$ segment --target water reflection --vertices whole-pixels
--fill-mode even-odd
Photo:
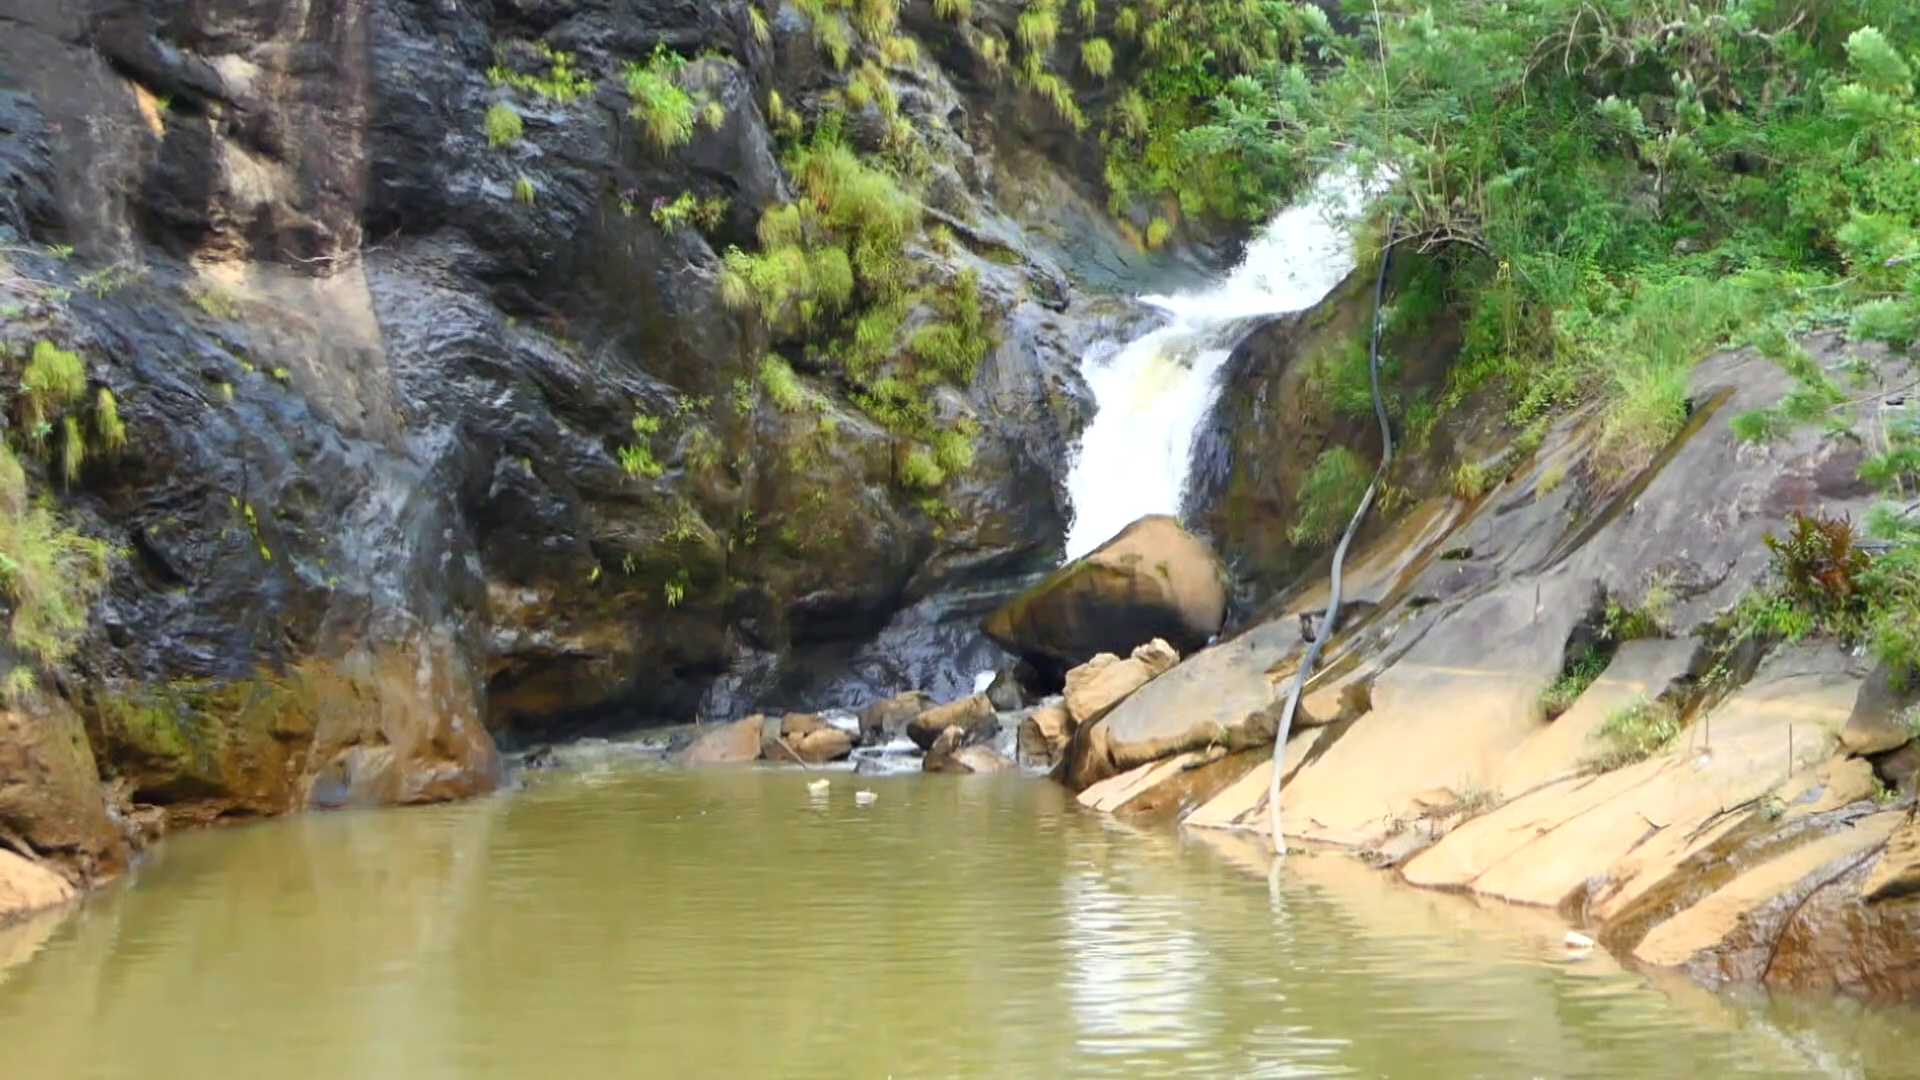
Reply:
[[[596,1075],[696,1077],[1335,1077],[1452,1078],[1898,1077],[1920,1047],[1915,1015],[1827,1001],[1726,999],[1685,985],[1655,989],[1600,957],[1566,963],[1553,920],[1406,889],[1341,859],[1290,859],[1276,912],[1249,852],[1168,831],[1131,831],[1074,811],[1054,788],[1006,777],[838,778],[824,802],[808,797],[801,774],[658,772],[612,758],[593,768],[541,777],[525,792],[455,807],[315,817],[169,841],[128,885],[96,899],[0,981],[0,1075],[30,1077],[476,1078]],[[856,785],[881,793],[875,807],[853,806]]]

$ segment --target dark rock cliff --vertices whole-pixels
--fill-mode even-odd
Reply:
[[[1085,198],[1092,185],[1043,163],[1066,135],[1033,122],[1017,93],[970,70],[950,82],[936,40],[922,59],[885,65],[902,114],[932,165],[925,204],[960,242],[913,247],[910,257],[976,273],[997,341],[968,386],[941,391],[937,409],[972,421],[974,466],[946,483],[937,513],[898,482],[901,441],[821,379],[817,414],[799,418],[767,404],[754,386],[768,331],[719,299],[720,251],[752,244],[762,211],[793,196],[768,114],[833,112],[845,83],[796,7],[652,0],[320,0],[299,4],[257,0],[0,0],[0,348],[16,359],[46,340],[83,356],[88,382],[118,399],[128,446],[89,458],[69,482],[36,463],[37,482],[119,555],[87,643],[25,727],[86,733],[69,751],[12,747],[70,781],[98,770],[120,820],[198,823],[318,806],[419,802],[487,790],[500,776],[496,745],[783,704],[847,704],[914,685],[950,692],[989,648],[971,628],[1006,587],[1057,559],[1066,513],[1061,472],[1088,405],[1074,365],[1083,343],[1129,315],[1079,303],[1069,259],[1121,282],[1142,263]],[[630,115],[620,67],[665,47],[691,58],[683,75],[709,105],[685,144],[661,151]],[[109,868],[121,850],[104,817],[0,800],[0,836],[39,853],[80,853]],[[685,194],[726,203],[702,228],[656,224],[654,210]],[[489,139],[489,109],[505,102],[521,120],[518,138]],[[872,110],[844,107],[856,142]],[[653,467],[622,467],[637,441]]]

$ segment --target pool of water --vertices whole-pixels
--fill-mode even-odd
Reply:
[[[1912,1077],[1920,1056],[1920,1014],[1835,1001],[1726,996],[1625,971],[1600,954],[1570,960],[1552,918],[1413,890],[1339,857],[1294,857],[1271,889],[1251,851],[1170,830],[1132,830],[1080,811],[1054,786],[1017,777],[834,777],[824,798],[797,771],[681,772],[614,756],[531,777],[524,790],[467,804],[387,812],[322,814],[166,840],[139,871],[64,921],[0,930],[0,1024],[0,1078],[285,1078],[685,1077],[690,1078],[1120,1077],[1557,1078]],[[872,806],[855,805],[857,787],[878,794]]]

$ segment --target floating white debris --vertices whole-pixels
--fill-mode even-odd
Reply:
[[[807,788],[810,793],[814,795],[823,795],[827,793],[830,786],[830,780],[823,778],[808,783]]]
[[[1596,943],[1593,939],[1575,931],[1569,931],[1566,936],[1565,943],[1570,950],[1586,950],[1594,948]]]
[[[867,806],[871,805],[877,801],[877,794],[869,790],[861,790],[856,792],[855,797],[855,803],[859,806]]]

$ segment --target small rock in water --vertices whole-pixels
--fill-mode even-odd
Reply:
[[[871,805],[877,801],[877,794],[869,790],[860,790],[855,793],[855,803],[859,806],[867,806]]]
[[[830,785],[830,780],[823,778],[808,783],[807,788],[810,793],[814,795],[823,795],[828,792]]]
[[[1570,950],[1585,950],[1593,948],[1596,943],[1593,939],[1575,931],[1569,931],[1566,936],[1565,943]]]

